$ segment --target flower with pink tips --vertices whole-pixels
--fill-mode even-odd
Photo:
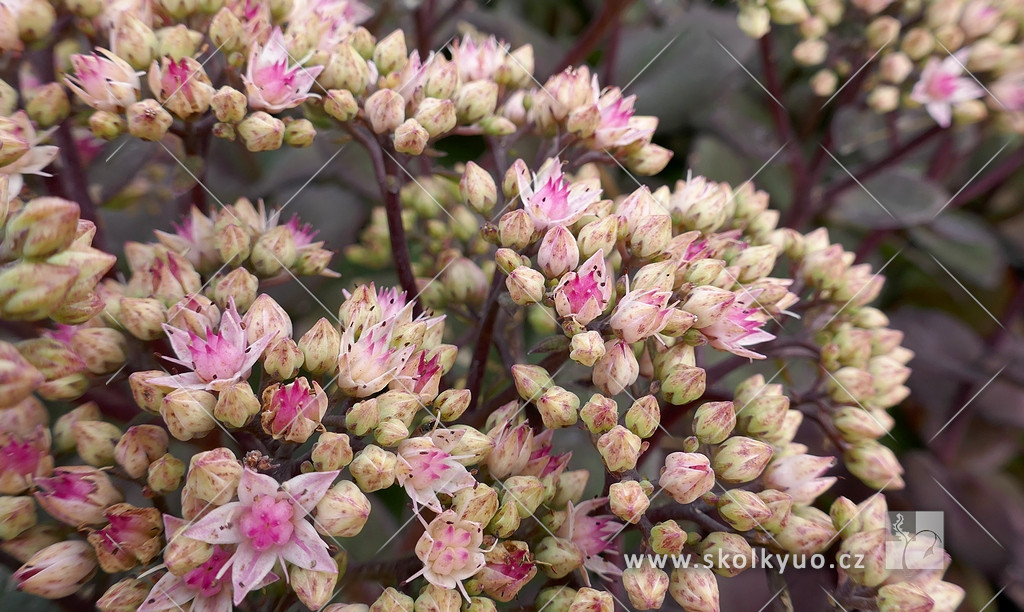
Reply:
[[[38,144],[49,135],[52,129],[37,135],[36,129],[25,111],[20,110],[5,118],[0,118],[0,123],[9,123],[4,127],[8,135],[24,141],[31,148],[16,159],[0,167],[0,175],[8,176],[7,201],[11,201],[19,195],[24,184],[24,175],[31,174],[48,177],[53,175],[42,170],[57,157],[59,150],[57,146]]]
[[[629,291],[627,283],[627,292],[620,300],[609,319],[609,324],[619,337],[628,343],[634,343],[659,333],[667,324],[673,310],[668,304],[673,294],[669,291],[659,291],[655,289]]]
[[[593,135],[595,146],[602,149],[627,146],[639,141],[649,142],[654,132],[657,121],[652,117],[634,116],[635,95],[623,97],[621,90],[615,86],[600,92],[596,74],[593,78],[594,95],[597,100],[596,105],[600,113],[600,121]]]
[[[224,579],[221,572],[232,556],[232,551],[228,547],[214,546],[212,555],[209,560],[181,576],[168,572],[156,583],[142,605],[138,608],[138,612],[157,612],[170,609],[182,609],[188,602],[192,602],[192,610],[206,612],[230,612],[232,608],[232,590],[230,581]],[[165,534],[173,534],[188,524],[185,520],[168,515],[164,515]],[[261,582],[255,586],[253,590],[259,589],[278,580],[278,576],[272,572],[267,574]]]
[[[50,476],[54,467],[54,460],[50,453],[51,437],[50,430],[39,424],[31,435],[20,436],[13,432],[0,431],[0,494],[9,495],[19,494],[31,486],[34,478]]]
[[[426,437],[418,437],[403,441],[397,448],[398,462],[396,468],[396,480],[405,490],[415,507],[422,505],[436,512],[443,511],[438,497],[438,493],[453,495],[461,489],[474,486],[477,481],[458,460],[450,454],[437,447],[431,439]]]
[[[971,76],[963,76],[968,50],[963,49],[942,60],[933,57],[929,59],[911,93],[911,99],[925,106],[928,113],[941,127],[948,127],[951,123],[953,105],[982,97],[985,91]]]
[[[297,106],[310,97],[320,97],[309,92],[319,74],[323,70],[322,66],[302,67],[303,60],[289,67],[290,59],[281,28],[275,28],[267,42],[262,45],[254,43],[249,58],[246,74],[243,78],[251,109],[277,112]]]
[[[617,551],[612,541],[624,526],[616,520],[614,514],[589,516],[591,512],[607,504],[608,498],[602,497],[575,504],[568,502],[568,517],[555,536],[571,541],[584,555],[584,568],[593,572],[604,579],[620,575],[623,571],[602,555],[614,555]]]
[[[493,36],[489,36],[478,41],[473,39],[470,34],[466,34],[461,41],[455,40],[450,48],[452,59],[458,69],[459,75],[463,82],[479,80],[493,80],[498,69],[503,65],[507,52],[507,45],[501,43]]]
[[[603,313],[611,297],[613,282],[608,272],[603,250],[599,250],[582,264],[578,271],[570,272],[563,276],[554,293],[555,310],[560,317],[573,319],[580,325],[585,326]]]
[[[324,496],[340,472],[336,471],[302,474],[280,484],[273,478],[245,468],[238,487],[238,501],[229,503],[212,511],[183,532],[184,537],[219,545],[238,545],[229,560],[222,565],[215,575],[218,580],[230,569],[234,603],[238,606],[249,592],[262,586],[276,563],[290,563],[301,568],[320,572],[337,573],[337,566],[328,553],[328,547],[306,517]]]
[[[183,330],[164,324],[164,328],[177,358],[163,357],[168,361],[192,369],[189,372],[151,379],[152,384],[175,388],[196,389],[220,391],[247,377],[255,363],[269,344],[275,339],[274,335],[263,336],[249,346],[233,298],[231,298],[227,309],[223,312],[218,331],[208,330],[204,339],[190,330]]]
[[[513,166],[517,179],[519,193],[525,209],[532,220],[537,231],[543,231],[554,225],[570,226],[586,214],[589,207],[600,200],[601,192],[598,179],[586,179],[575,181],[570,183],[562,172],[562,162],[555,157],[546,161],[538,172],[532,175],[522,160],[517,160]]]
[[[763,359],[765,356],[744,347],[772,340],[776,336],[761,329],[770,316],[759,307],[752,307],[751,303],[756,303],[756,297],[762,292],[758,289],[743,289],[729,307],[724,317],[714,323],[699,330],[714,348],[752,359]]]
[[[836,458],[829,456],[821,457],[804,453],[782,457],[773,458],[763,475],[765,486],[779,490],[790,495],[796,504],[811,504],[820,495],[826,491],[837,481],[837,477],[825,477],[821,475],[836,464]]]
[[[435,517],[430,523],[425,525],[426,529],[415,547],[415,553],[424,564],[423,568],[408,578],[408,582],[421,575],[431,584],[447,589],[458,589],[468,601],[469,596],[462,582],[476,574],[485,564],[485,554],[481,547],[483,539],[483,528],[479,523],[464,519],[454,510],[446,510]]]
[[[367,397],[385,388],[405,368],[416,347],[391,348],[392,329],[392,320],[385,320],[357,334],[357,326],[353,325],[346,327],[342,334],[341,353],[339,357],[339,375],[337,381],[339,388],[348,395],[359,398]]]
[[[118,112],[137,101],[141,86],[139,77],[145,72],[135,70],[125,61],[107,49],[97,48],[95,53],[89,55],[75,54],[70,57],[74,75],[65,77],[65,82],[70,90],[76,94],[81,100],[94,109],[110,112]]]

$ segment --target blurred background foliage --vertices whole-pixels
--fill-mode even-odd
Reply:
[[[627,95],[636,95],[638,112],[661,119],[655,142],[676,152],[671,164],[648,184],[672,183],[690,173],[737,185],[748,180],[768,192],[784,223],[804,232],[820,226],[888,278],[879,305],[906,335],[905,345],[915,351],[910,398],[892,412],[899,423],[887,443],[897,450],[906,468],[906,491],[889,493],[890,509],[942,510],[946,517],[946,546],[955,560],[946,578],[967,588],[966,610],[1024,609],[1024,336],[1024,150],[1020,137],[988,132],[983,126],[939,130],[922,110],[878,114],[868,108],[858,83],[826,101],[814,95],[807,84],[812,74],[788,58],[796,39],[783,28],[756,42],[738,30],[734,3],[660,0],[495,0],[487,2],[455,2],[461,10],[428,36],[431,48],[442,48],[453,36],[472,30],[495,34],[515,46],[533,44],[539,81],[570,63],[588,62],[605,84],[623,87]],[[312,148],[254,155],[233,144],[215,140],[205,170],[208,200],[229,203],[239,197],[262,198],[311,224],[330,248],[338,251],[355,242],[379,196],[367,158],[339,132],[321,132]],[[159,146],[126,137],[99,151],[90,171],[105,210],[112,244],[135,239],[176,220],[180,203],[195,192],[196,160],[177,152],[181,165]],[[340,290],[365,280],[387,285],[390,271],[370,275],[337,256],[332,267],[342,273],[341,280],[314,278],[304,287],[287,284],[269,290],[294,316],[299,335],[323,313],[319,301],[333,311],[341,300]],[[722,609],[754,609],[770,596],[763,577],[747,571],[723,590]],[[796,609],[814,609],[824,601],[816,585],[835,578],[809,571],[788,575]],[[395,27],[415,28],[402,2],[378,2],[372,30],[383,34]],[[351,543],[373,554],[376,533],[391,532],[409,517],[396,498],[392,514],[373,512],[380,525]],[[468,137],[446,141],[444,165],[475,157],[483,143]],[[832,492],[862,499],[874,492],[849,478]],[[850,64],[862,65],[871,55],[853,49]],[[615,174],[624,192],[634,189],[630,176]],[[573,462],[586,467],[597,458],[580,457]],[[4,607],[18,605],[5,594]]]

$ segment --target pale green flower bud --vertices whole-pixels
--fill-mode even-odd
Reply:
[[[493,114],[497,105],[498,85],[492,81],[479,80],[463,84],[454,94],[453,101],[455,105],[457,117],[460,123],[471,124]]]
[[[754,558],[754,551],[743,537],[737,534],[724,532],[712,532],[701,541],[699,549],[704,558],[710,561],[714,572],[725,577],[733,577],[752,567]]]
[[[673,571],[670,579],[669,592],[674,600],[687,612],[719,612],[719,591],[717,582],[713,572],[709,569],[703,568],[680,568]]]
[[[596,445],[608,470],[612,472],[619,472],[635,468],[639,456],[642,442],[641,438],[621,425],[617,425],[608,432],[600,436]]]
[[[466,168],[459,184],[460,195],[465,202],[480,214],[485,215],[493,208],[497,201],[497,188],[494,180],[490,173],[471,161],[466,164]]]
[[[632,605],[636,610],[656,610],[662,607],[670,582],[668,574],[664,571],[648,564],[641,566],[627,569],[623,572],[622,581]]]
[[[694,414],[693,421],[693,431],[702,444],[718,444],[724,441],[732,432],[736,425],[736,417],[733,402],[725,401],[721,402],[707,402],[698,407]]]
[[[839,554],[862,561],[853,567],[844,569],[848,577],[856,583],[864,586],[873,587],[880,585],[888,578],[890,571],[886,566],[885,543],[888,535],[886,529],[876,529],[869,531],[864,531],[848,536],[841,544]]]
[[[356,101],[352,93],[346,89],[332,89],[327,91],[327,94],[324,99],[324,109],[327,114],[339,121],[344,122],[349,121],[357,115],[359,109]]]
[[[42,86],[33,92],[26,106],[26,110],[30,118],[42,127],[48,127],[58,124],[68,116],[70,109],[70,104],[63,86],[55,81]]]
[[[153,141],[158,141],[162,139],[173,122],[172,116],[156,100],[146,99],[129,105],[126,112],[128,130],[131,135],[144,140]]]
[[[422,126],[414,119],[410,118],[405,121],[395,129],[394,138],[394,144],[396,152],[414,155],[419,155],[423,153],[430,136],[426,129]]]
[[[552,387],[554,383],[549,373],[543,367],[526,364],[517,364],[512,367],[511,370],[515,384],[521,398],[526,401],[533,401],[543,393]]]
[[[879,612],[931,612],[934,608],[936,602],[920,587],[907,581],[883,586],[879,588],[876,600]]]
[[[185,464],[174,456],[166,453],[149,464],[147,471],[147,485],[152,492],[159,495],[177,490],[185,474]]]
[[[648,143],[635,152],[631,153],[626,157],[625,162],[626,167],[638,175],[645,176],[653,176],[661,172],[669,162],[674,154],[671,150],[656,144]]]
[[[336,593],[336,587],[340,572],[336,566],[333,571],[315,571],[295,566],[289,570],[289,583],[301,603],[311,610],[322,610]]]
[[[340,537],[352,537],[359,534],[368,519],[371,508],[370,502],[367,498],[352,481],[343,480],[332,487],[316,505],[316,518],[314,525],[319,533],[329,536]]]
[[[499,221],[499,235],[501,245],[516,250],[521,250],[532,242],[534,233],[534,224],[526,210],[518,209],[504,214]]]
[[[588,402],[580,410],[580,417],[589,431],[594,434],[600,434],[608,432],[617,425],[618,419],[617,405],[615,401],[599,394],[593,394]]]
[[[381,89],[369,96],[364,104],[364,112],[374,132],[381,134],[394,132],[405,120],[405,101],[400,94],[390,89]]]
[[[408,53],[404,33],[400,28],[379,41],[373,51],[372,58],[381,75],[385,76],[395,71],[401,70],[406,64],[408,60]]]
[[[230,298],[233,298],[239,312],[246,311],[256,299],[259,280],[256,276],[243,268],[236,268],[218,281],[215,286],[214,293],[214,300],[220,308],[227,308]]]
[[[580,402],[579,397],[559,386],[552,386],[545,391],[535,402],[537,408],[541,415],[542,421],[545,428],[552,429],[574,425],[577,421]]]
[[[349,466],[349,470],[361,490],[365,492],[371,492],[388,488],[394,484],[397,461],[397,456],[393,453],[374,445],[369,445],[357,454]]]
[[[682,405],[699,399],[704,393],[706,386],[706,373],[704,369],[697,367],[680,367],[671,371],[662,382],[661,392],[662,396],[669,404]]]
[[[453,499],[452,507],[456,509],[464,519],[485,525],[489,523],[498,511],[499,507],[498,491],[485,484],[479,482],[476,486],[464,488],[457,492]]]
[[[519,517],[526,517],[532,515],[544,500],[545,496],[545,486],[536,476],[511,476],[502,483],[501,504],[515,502]]]
[[[783,526],[790,515],[793,507],[793,500],[791,496],[783,492],[772,489],[767,489],[757,493],[758,497],[762,500],[771,512],[771,516],[765,520],[761,521],[759,528],[770,533],[778,533],[782,530]]]
[[[119,321],[129,333],[142,340],[154,340],[163,336],[163,330],[161,326],[166,320],[166,309],[160,300],[153,298],[126,298],[120,299],[120,314]]]
[[[132,612],[141,607],[151,589],[150,585],[142,580],[131,578],[126,578],[111,586],[96,603],[96,608],[101,612]]]
[[[350,43],[341,43],[335,50],[323,72],[319,75],[318,80],[324,87],[330,90],[349,90],[353,96],[359,96],[364,93],[369,82],[370,76],[369,68],[366,61]]]
[[[894,490],[904,488],[904,482],[902,478],[903,469],[892,450],[874,440],[862,440],[850,446],[844,454],[844,460],[851,473],[869,486],[879,489]]]
[[[248,382],[239,382],[220,392],[213,410],[213,416],[219,421],[232,427],[241,428],[260,411],[260,403]]]
[[[304,148],[312,145],[316,136],[316,130],[312,123],[308,120],[303,118],[293,119],[285,123],[285,130],[283,138],[285,144],[298,148]]]
[[[760,475],[771,458],[773,453],[771,445],[746,437],[738,436],[730,438],[720,445],[715,451],[712,458],[712,466],[719,479],[732,483],[750,482]]]
[[[613,514],[629,523],[638,523],[650,505],[650,501],[642,486],[638,482],[630,480],[611,484],[609,490],[609,502]]]
[[[597,590],[590,588],[581,588],[576,594],[569,608],[569,612],[613,612],[614,607],[613,598],[611,593]]]
[[[519,513],[518,506],[514,500],[510,500],[501,504],[496,512],[491,519],[487,527],[487,532],[492,533],[499,538],[508,538],[518,529],[521,523],[521,518]]]
[[[745,33],[752,38],[757,39],[761,38],[770,31],[771,23],[771,13],[767,7],[758,5],[754,3],[745,3],[740,5],[740,9],[737,20],[739,28]]]
[[[459,82],[458,68],[456,64],[442,56],[435,58],[427,72],[424,84],[424,93],[428,98],[450,99],[454,94]]]
[[[168,437],[166,432],[163,428],[153,425],[136,425],[128,428],[124,435],[117,440],[113,452],[113,458],[125,471],[131,478],[140,478],[147,473],[150,463],[163,455],[167,452]],[[83,424],[79,422],[76,426],[76,435]]]
[[[652,395],[646,395],[636,400],[625,414],[624,421],[627,428],[632,432],[642,438],[649,438],[656,430],[660,424],[660,407],[657,398]]]
[[[208,33],[213,44],[227,54],[237,51],[242,51],[244,47],[245,33],[244,26],[236,15],[228,7],[222,7],[209,23]]]
[[[584,225],[579,232],[577,242],[581,257],[588,258],[600,250],[606,253],[612,253],[617,240],[619,225],[618,217],[610,215]]]
[[[37,521],[36,510],[36,505],[32,497],[24,496],[0,496],[0,540],[5,542],[14,539],[35,525]]]
[[[760,526],[772,517],[772,512],[767,505],[756,493],[740,489],[735,489],[726,492],[719,497],[717,507],[720,516],[733,527],[739,531],[748,531]]]
[[[550,578],[558,579],[566,576],[583,565],[585,555],[570,541],[565,539],[552,537],[545,537],[535,550],[535,558],[544,573]]]
[[[775,540],[789,552],[798,553],[808,555],[822,552],[834,542],[837,534],[829,515],[815,508],[807,506],[794,506],[788,516],[782,521],[781,529],[775,532]]]
[[[451,131],[457,124],[455,105],[450,99],[424,98],[417,106],[415,117],[416,121],[426,130],[430,137],[437,137]]]
[[[42,263],[19,261],[0,272],[0,316],[14,320],[39,320],[45,318],[57,309],[71,290],[80,271],[72,267]]]
[[[263,111],[259,111],[251,114],[239,123],[236,130],[248,150],[252,152],[271,151],[279,149],[283,143],[285,128],[284,122]]]
[[[17,10],[17,28],[19,37],[26,42],[32,42],[44,38],[52,29],[56,21],[56,13],[54,8],[47,0],[28,0],[19,4]]]
[[[605,344],[600,332],[591,330],[573,335],[570,344],[570,358],[578,363],[587,367],[592,367],[605,353]]]
[[[539,592],[534,603],[534,607],[539,610],[541,609],[548,610],[552,612],[568,612],[577,592],[576,590],[566,585],[545,588]]]
[[[90,130],[95,137],[105,140],[112,140],[122,134],[126,129],[127,125],[121,115],[105,111],[94,111],[89,118],[89,124]]]
[[[185,389],[176,389],[164,397],[161,404],[160,413],[172,436],[183,441],[188,441],[195,437],[203,437],[215,428],[216,424],[212,413],[217,401],[214,395],[205,391]]]

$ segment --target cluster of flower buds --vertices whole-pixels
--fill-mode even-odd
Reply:
[[[992,0],[949,0],[905,3],[886,0],[831,0],[810,2],[803,0],[746,0],[740,4],[739,26],[752,37],[761,38],[773,25],[796,26],[801,41],[792,48],[792,57],[799,65],[817,70],[809,80],[816,95],[828,99],[840,88],[842,79],[862,81],[867,105],[880,114],[903,108],[924,108],[938,125],[973,124],[991,117],[999,130],[1021,133],[1024,128],[1024,57],[1021,53],[1023,13],[1015,3]],[[868,65],[851,64],[845,54],[836,51],[852,41],[865,48]]]
[[[907,533],[898,525],[889,525],[886,498],[881,494],[876,494],[857,505],[846,497],[839,497],[831,504],[829,515],[842,540],[837,554],[859,558],[863,561],[857,567],[840,569],[838,592],[874,597],[877,609],[884,612],[919,609],[946,612],[957,610],[964,599],[965,592],[961,587],[941,580],[951,558],[943,548],[940,536],[931,532]]]

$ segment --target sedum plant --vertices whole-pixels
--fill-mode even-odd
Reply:
[[[780,226],[767,194],[748,182],[732,185],[690,175],[672,185],[643,184],[636,178],[659,174],[674,153],[652,141],[659,120],[634,112],[635,99],[581,65],[538,79],[532,50],[472,31],[434,51],[410,48],[403,30],[372,32],[373,10],[359,2],[26,2],[1,4],[0,49],[20,71],[18,87],[3,85],[0,159],[0,312],[5,340],[0,343],[0,546],[18,590],[101,610],[395,610],[493,610],[511,603],[556,611],[612,608],[719,610],[720,595],[762,550],[786,558],[823,553],[840,562],[832,601],[842,609],[954,610],[965,592],[942,578],[949,555],[932,547],[939,569],[894,569],[886,555],[887,491],[903,488],[902,466],[884,442],[895,421],[888,411],[906,397],[911,353],[874,302],[885,280],[818,228],[806,234]],[[348,139],[365,149],[380,193],[358,240],[337,254],[324,247],[332,239],[286,211],[288,203],[241,198],[223,203],[205,187],[210,140],[253,153],[305,147],[322,138]],[[156,141],[195,179],[172,229],[112,245],[82,167],[98,140]],[[332,261],[359,279],[313,295],[325,314],[307,326],[266,291],[276,284],[337,277]],[[875,494],[857,500],[831,494],[839,464]],[[484,152],[461,162],[445,156],[447,142],[481,142]],[[348,546],[366,535],[380,536],[386,560]],[[411,511],[409,527],[387,528],[388,505]],[[656,555],[712,560],[699,568],[658,564]],[[768,570],[782,593],[786,576]]]

